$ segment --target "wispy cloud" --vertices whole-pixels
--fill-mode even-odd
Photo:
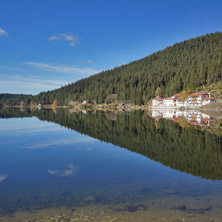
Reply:
[[[0,175],[0,183],[8,177],[8,175]]]
[[[80,43],[80,40],[79,40],[77,35],[73,35],[62,33],[61,33],[57,35],[54,35],[48,38],[48,41],[60,40],[69,42],[69,46],[72,46],[73,47]]]
[[[90,151],[94,149],[91,147],[80,147],[76,149],[78,150],[85,151]]]
[[[59,176],[61,177],[73,175],[72,176],[78,175],[77,174],[79,170],[79,167],[74,165],[75,164],[70,164],[67,169],[59,170],[52,170],[48,169],[47,172],[52,175]]]
[[[17,72],[22,71],[23,71],[25,70],[21,68],[17,68],[16,66],[16,68],[8,66],[0,65],[0,69],[10,70],[15,71],[19,71]]]
[[[41,79],[36,77],[27,76],[19,75],[13,76],[5,75],[1,75],[0,83],[0,87],[4,87],[6,86],[11,88],[24,89],[30,89],[37,88],[40,90],[46,90],[58,88],[62,86],[63,85],[67,84],[67,82],[58,80],[45,79]]]
[[[88,137],[81,137],[79,138],[66,138],[58,139],[54,139],[50,141],[46,141],[37,143],[29,146],[25,148],[31,149],[42,148],[51,147],[60,146],[72,145],[76,144],[81,143],[91,144],[97,141],[96,139]]]
[[[41,133],[45,132],[60,131],[64,129],[60,126],[50,123],[42,122],[36,123],[33,125],[32,121],[31,124],[27,123],[19,124],[15,124],[14,122],[10,122],[10,120],[6,125],[2,124],[0,129],[0,133],[3,133],[7,135],[20,135],[25,134],[27,135],[35,133]],[[9,142],[11,142],[10,140]]]
[[[91,64],[95,63],[91,60],[88,60],[89,65],[90,64]]]
[[[97,70],[93,68],[78,68],[74,66],[60,65],[53,65],[44,63],[32,62],[26,62],[24,63],[40,69],[44,71],[46,71],[50,72],[54,71],[62,73],[73,74],[77,74],[85,76],[92,75],[100,72],[100,70]]]
[[[0,36],[7,36],[8,34],[4,29],[0,28]]]

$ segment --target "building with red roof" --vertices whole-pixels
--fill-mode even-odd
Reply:
[[[209,103],[216,102],[216,98],[214,98],[210,97],[210,93],[203,93],[199,92],[197,93],[193,93],[189,95],[188,96],[187,98],[183,98],[179,97],[182,95],[179,93],[177,93],[168,98],[166,98],[162,99],[162,98],[158,96],[153,99],[152,102],[152,106],[163,107],[170,107],[174,108],[181,107],[198,107],[209,104]]]
[[[160,97],[159,96],[155,97],[152,101],[152,106],[157,106],[161,105],[161,104],[163,101],[164,100]]]

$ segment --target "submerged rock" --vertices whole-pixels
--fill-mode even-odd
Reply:
[[[95,202],[96,200],[97,199],[93,196],[92,195],[88,196],[84,198],[84,202]]]

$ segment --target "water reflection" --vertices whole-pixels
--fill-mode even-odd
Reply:
[[[135,112],[118,114],[109,112],[69,112],[69,110],[60,109],[55,112],[51,110],[26,110],[22,112],[16,109],[0,110],[0,123],[1,132],[0,137],[0,220],[11,221],[10,217],[20,211],[26,213],[27,221],[41,221],[34,216],[36,212],[55,208],[54,215],[64,206],[67,211],[67,222],[72,217],[74,221],[134,221],[152,221],[152,217],[158,221],[181,221],[200,221],[200,215],[204,221],[221,218],[222,182],[222,142],[221,137],[204,130],[200,127],[182,127],[174,122],[165,120],[164,118],[191,118],[190,114],[186,115],[177,113],[162,114],[163,118],[157,121],[144,112]],[[26,221],[24,218],[18,220],[13,217],[13,221]],[[209,118],[201,114],[201,118],[205,119]],[[58,218],[48,219],[56,222]],[[38,129],[31,130],[32,125]],[[108,220],[107,214],[111,217]],[[32,215],[35,219],[31,220]]]
[[[82,137],[78,138],[54,138],[49,140],[45,140],[40,142],[38,141],[34,144],[29,145],[23,148],[33,149],[40,148],[53,147],[58,146],[62,147],[68,145],[72,145],[80,143],[85,143],[90,144],[95,142],[95,139],[91,138]],[[43,130],[42,132],[44,132]]]
[[[79,167],[74,165],[75,164],[69,164],[67,167],[67,169],[57,170],[53,170],[49,169],[47,170],[49,174],[62,177],[66,176],[70,176],[70,175],[74,176],[77,175],[78,171],[79,171]]]
[[[209,125],[214,119],[208,115],[194,111],[153,111],[151,119],[146,113],[138,111],[138,112],[123,113],[119,114],[110,112],[90,112],[86,115],[81,112],[70,112],[69,110],[59,109],[56,113],[51,110],[36,110],[32,112],[28,110],[22,112],[17,109],[0,111],[0,116],[6,118],[16,116],[25,117],[36,116],[41,120],[45,120],[59,124],[62,126],[90,136],[91,137],[70,137],[66,135],[60,137],[55,135],[50,139],[38,140],[23,147],[30,148],[63,147],[69,145],[84,143],[92,144],[96,142],[96,139],[114,144],[140,154],[172,168],[208,179],[222,180],[222,141],[221,137],[213,134],[200,128],[191,127],[191,125],[196,125],[200,126]],[[164,119],[173,119],[172,123]]]
[[[198,111],[192,110],[187,111],[171,110],[165,110],[167,111],[159,110],[152,110],[152,117],[156,120],[162,119],[167,119],[173,121],[177,123],[184,121],[188,122],[190,125],[201,126],[207,125],[210,126],[211,121],[212,121],[216,120],[212,117],[206,114],[202,113]]]
[[[0,175],[0,183],[5,180],[8,176],[9,175]]]

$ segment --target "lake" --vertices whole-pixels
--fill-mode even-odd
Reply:
[[[10,108],[12,109],[0,109],[0,221],[4,222],[31,221],[124,221],[129,222],[158,221],[222,221],[222,137],[208,130],[214,120],[210,116],[197,112],[154,112],[150,113],[139,111],[127,113],[120,113],[96,111],[89,112],[64,109],[52,110],[22,110]]]

